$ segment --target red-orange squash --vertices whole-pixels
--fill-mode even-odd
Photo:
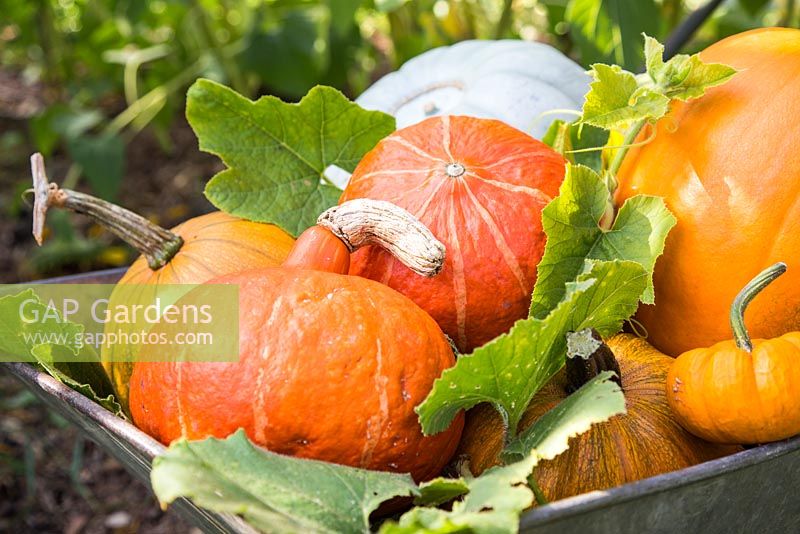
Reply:
[[[221,212],[213,212],[190,219],[169,230],[159,227],[143,217],[124,208],[80,192],[60,188],[47,180],[42,156],[36,153],[31,159],[34,181],[35,204],[34,211],[34,237],[41,243],[45,215],[49,208],[62,208],[84,214],[134,247],[142,254],[120,279],[119,284],[201,284],[220,275],[260,267],[278,265],[284,260],[293,246],[294,238],[276,226],[243,220]],[[132,369],[129,355],[121,354],[128,346],[102,345],[101,360],[111,380],[120,403],[127,411],[128,385]],[[116,330],[120,325],[109,325]]]
[[[668,116],[658,123],[655,140],[629,153],[619,175],[618,204],[637,193],[662,196],[678,221],[667,240],[664,254],[655,267],[655,306],[643,306],[636,317],[649,332],[649,340],[659,349],[673,356],[697,347],[706,347],[728,338],[727,309],[741,287],[764,268],[780,260],[788,261],[789,274],[772,284],[747,311],[747,322],[754,338],[775,338],[786,332],[800,330],[800,145],[798,84],[800,80],[800,30],[769,28],[742,33],[714,44],[700,54],[703,61],[725,63],[740,70],[727,84],[710,89],[706,95],[688,103],[676,103]]]
[[[557,193],[565,172],[565,161],[561,156],[539,141],[499,121],[459,116],[446,116],[432,118],[398,131],[381,141],[357,166],[340,200],[367,198],[387,200],[406,209],[422,221],[447,248],[448,254],[442,274],[432,279],[420,279],[382,250],[372,247],[355,253],[350,273],[380,281],[408,296],[431,315],[462,351],[469,351],[508,330],[515,321],[527,315],[538,264],[543,254],[545,239],[541,224],[541,210]]]
[[[314,227],[302,235],[283,267],[266,268],[215,278],[211,283],[239,285],[240,361],[233,363],[136,363],[131,381],[131,411],[136,425],[166,444],[181,436],[193,439],[215,436],[223,437],[242,427],[253,441],[275,452],[378,470],[409,472],[419,481],[437,475],[456,449],[464,421],[460,416],[445,433],[424,437],[414,408],[427,396],[435,379],[455,362],[453,351],[436,322],[408,298],[378,282],[345,274],[349,266],[349,249],[327,229]],[[402,217],[401,231],[407,233],[415,227],[410,217]],[[348,245],[358,246],[347,228],[343,230]],[[433,273],[442,267],[440,258],[429,272]],[[333,209],[344,210],[348,203]]]

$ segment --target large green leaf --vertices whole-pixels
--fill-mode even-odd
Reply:
[[[24,321],[23,316],[30,321],[34,316],[43,317],[48,309],[31,288],[17,294],[0,296],[0,361],[23,361],[37,364],[54,378],[103,406],[117,415],[123,414],[114,397],[112,386],[93,347],[85,344],[78,344],[77,340],[85,329],[82,325],[62,319],[32,322]]]
[[[354,468],[317,461],[294,458],[256,448],[241,430],[224,440],[212,438],[201,441],[180,440],[173,443],[165,453],[154,460],[151,478],[153,488],[160,502],[166,505],[183,496],[207,509],[241,515],[256,527],[268,532],[369,533],[369,514],[390,497],[416,495],[417,489],[410,476]]]
[[[198,80],[189,90],[187,98],[187,117],[200,142],[200,149],[219,155],[229,168],[215,176],[206,186],[206,195],[215,206],[231,214],[252,220],[274,223],[296,236],[315,222],[319,213],[337,203],[341,190],[325,182],[323,171],[332,164],[351,172],[363,155],[396,127],[393,117],[380,112],[363,110],[334,89],[327,87],[315,87],[297,104],[287,104],[272,96],[264,96],[254,103],[230,89],[209,80]]]
[[[625,398],[618,384],[612,380],[613,372],[607,371],[598,375],[541,417],[532,425],[511,441],[502,454],[503,460],[507,462],[521,461],[534,451],[540,459],[550,460],[563,452],[569,447],[569,439],[589,430],[592,424],[605,421],[611,417],[626,412]]]
[[[470,480],[437,479],[429,483],[422,491],[432,495],[446,494],[456,488],[467,493],[463,500],[455,503],[450,511],[424,507],[418,507],[404,514],[397,523],[389,522],[382,527],[381,534],[472,532],[480,534],[507,534],[518,532],[519,514],[533,504],[533,492],[525,484],[538,462],[554,458],[569,448],[569,439],[586,431],[594,424],[603,422],[614,416],[625,412],[625,398],[618,385],[610,380],[613,373],[605,372],[596,377],[540,418],[516,440],[512,442],[503,458],[514,463],[490,469],[480,476]]]
[[[666,237],[676,221],[660,197],[639,195],[627,200],[620,209],[610,229],[601,228],[600,222],[612,200],[608,188],[599,175],[587,167],[570,165],[558,196],[542,212],[543,227],[548,237],[544,255],[538,267],[537,280],[532,299],[531,314],[542,319],[555,308],[564,296],[567,282],[574,280],[584,267],[585,260],[628,260],[638,262],[647,272],[647,287],[642,297],[643,302],[652,304],[654,300],[652,275],[656,260],[662,254]]]
[[[643,56],[640,44],[640,36],[643,32],[652,35],[659,34],[659,11],[654,0],[570,0],[565,16],[570,28],[570,34],[580,51],[582,65],[589,65],[596,62],[615,63],[629,70],[638,70],[643,64]]]
[[[630,261],[587,261],[584,268],[574,281],[567,282],[564,295],[559,304],[544,319],[533,317],[517,322],[511,330],[469,354],[459,357],[455,366],[443,372],[426,399],[417,409],[423,430],[429,435],[446,429],[458,412],[484,402],[491,403],[500,413],[506,423],[509,435],[514,436],[520,419],[532,397],[564,364],[566,347],[565,334],[592,326],[605,336],[616,333],[624,320],[633,314],[647,285],[647,272],[640,264]]]

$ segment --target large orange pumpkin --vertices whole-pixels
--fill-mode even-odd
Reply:
[[[630,151],[620,172],[619,203],[636,194],[662,195],[679,222],[667,238],[665,253],[655,268],[655,306],[643,306],[636,317],[649,331],[649,340],[661,350],[673,356],[696,347],[710,346],[729,337],[727,308],[745,282],[776,261],[787,260],[790,273],[767,288],[747,312],[747,322],[754,338],[773,338],[790,331],[800,330],[800,133],[797,124],[800,114],[800,30],[769,28],[739,34],[715,44],[700,54],[704,61],[726,63],[740,70],[727,84],[710,89],[704,97],[687,103],[676,103],[669,115],[658,124],[655,139],[644,147]]]
[[[353,257],[351,273],[378,280],[408,296],[434,317],[462,351],[469,351],[508,330],[515,321],[527,315],[538,264],[542,256],[546,238],[541,227],[541,210],[557,193],[565,172],[565,161],[561,156],[539,141],[499,121],[459,116],[445,116],[432,118],[398,131],[380,142],[357,166],[341,199],[368,198],[388,200],[408,210],[422,221],[446,246],[448,254],[442,274],[433,279],[420,279],[382,250],[371,248],[359,252]]]
[[[360,225],[337,224],[348,216],[336,211],[331,227],[345,238],[343,242],[327,229],[316,226],[302,235],[283,267],[264,268],[217,278],[210,283],[239,285],[240,359],[234,363],[182,362],[136,362],[131,380],[131,411],[136,425],[166,444],[181,436],[194,439],[225,436],[242,427],[253,441],[276,452],[378,470],[409,472],[419,481],[436,476],[456,449],[464,421],[460,415],[445,433],[424,437],[414,407],[423,401],[441,372],[455,363],[453,351],[438,325],[407,297],[375,281],[346,275],[349,265],[349,246],[356,247]],[[397,249],[413,244],[402,237],[417,231],[417,244],[434,244],[433,248],[418,247],[410,262],[433,256],[434,262],[426,272],[431,275],[441,268],[443,249],[423,226],[404,213],[391,232],[392,242],[381,242]],[[350,204],[344,204],[333,210],[345,210]]]
[[[170,231],[157,226],[143,217],[124,208],[86,194],[61,188],[48,182],[41,154],[35,154],[31,159],[34,178],[35,205],[34,210],[34,235],[41,244],[44,219],[48,208],[63,208],[87,215],[94,221],[130,244],[142,253],[122,277],[118,284],[201,284],[216,276],[259,267],[278,265],[286,258],[294,242],[291,236],[276,226],[248,221],[219,212],[214,212],[187,220]],[[127,411],[128,383],[132,370],[131,355],[122,353],[128,346],[102,345],[101,360],[114,386],[116,397]],[[108,325],[116,330],[119,325]]]

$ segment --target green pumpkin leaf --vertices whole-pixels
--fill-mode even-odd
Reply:
[[[454,503],[450,511],[428,507],[418,507],[407,512],[396,522],[385,522],[379,534],[432,533],[442,534],[468,532],[478,534],[509,534],[518,532],[520,514],[534,503],[534,493],[524,484],[539,459],[535,454],[531,454],[527,459],[510,465],[489,469],[479,477],[466,481],[458,478],[459,482],[467,486],[468,492],[463,500]],[[434,481],[434,485],[444,483]],[[447,480],[448,485],[453,483]]]
[[[737,70],[724,64],[718,64],[704,63],[697,54],[689,56],[681,54],[675,56],[666,62],[663,61],[664,46],[651,37],[645,35],[645,51],[648,75],[666,96],[670,98],[685,101],[702,96],[708,88],[723,84],[736,74]]]
[[[585,432],[594,424],[606,421],[616,415],[626,413],[625,398],[618,384],[612,380],[614,373],[607,371],[601,373],[570,395],[510,442],[501,456],[505,462],[514,462],[522,460],[534,451],[540,459],[551,460],[569,448],[569,439]]]
[[[31,353],[39,365],[51,376],[77,392],[92,400],[117,416],[125,418],[122,408],[112,391],[112,387],[107,375],[99,362],[95,363],[84,361],[73,363],[65,363],[69,358],[67,351],[71,352],[70,348],[60,345],[44,344],[35,346],[31,349]]]
[[[0,298],[0,361],[21,361],[34,362],[30,352],[35,344],[28,335],[42,330],[40,324],[33,325],[22,320],[22,314],[20,310],[27,309],[26,301],[34,301],[37,309],[41,306],[38,297],[31,288],[14,295],[5,295]],[[48,321],[48,329],[55,335],[63,334],[67,336],[82,331],[81,326],[62,322]]]
[[[593,65],[590,73],[594,79],[585,98],[581,122],[609,130],[623,127],[633,122],[644,119],[655,120],[665,115],[669,108],[669,98],[653,89],[645,87],[640,87],[635,76],[616,65],[611,66],[599,63]]]
[[[446,503],[468,492],[470,488],[463,479],[454,479],[439,477],[424,483],[420,484],[419,489],[420,494],[413,500],[416,505],[435,506]]]
[[[113,394],[112,386],[93,347],[85,344],[77,345],[76,341],[84,331],[83,325],[61,319],[42,321],[31,323],[22,320],[21,310],[30,315],[37,313],[39,317],[43,317],[48,307],[40,301],[33,289],[27,289],[15,295],[7,295],[0,297],[0,361],[22,361],[36,364],[54,378],[101,405],[116,415],[121,416],[122,411]],[[61,340],[61,343],[43,343],[46,338]]]
[[[601,220],[612,201],[608,187],[597,173],[587,167],[570,165],[557,197],[546,206],[542,213],[543,229],[548,237],[543,257],[538,267],[537,280],[532,299],[531,314],[542,319],[557,306],[564,296],[567,282],[574,280],[584,267],[585,260],[628,260],[638,262],[647,272],[647,286],[641,300],[649,304],[654,303],[653,272],[657,258],[662,254],[667,234],[676,223],[676,219],[668,210],[662,198],[658,197],[639,195],[629,199],[620,208],[610,229],[600,228]]]
[[[604,371],[540,418],[506,449],[504,458],[509,464],[487,470],[481,476],[467,481],[463,479],[437,479],[428,483],[423,491],[434,495],[445,494],[455,486],[467,493],[464,499],[453,504],[451,511],[425,507],[418,507],[406,513],[396,522],[387,522],[381,529],[380,534],[473,532],[491,534],[514,533],[518,530],[520,513],[533,504],[534,494],[525,484],[539,461],[554,458],[569,448],[569,439],[589,430],[591,425],[601,423],[625,411],[625,398],[618,385],[611,380],[613,373]]]
[[[273,223],[296,236],[314,223],[321,212],[337,203],[341,191],[326,181],[324,170],[332,164],[348,171],[353,171],[361,157],[395,129],[394,118],[381,112],[364,110],[331,87],[315,87],[297,104],[288,104],[271,95],[252,102],[228,88],[208,80],[198,80],[189,90],[187,96],[187,117],[199,140],[201,149],[219,156],[229,167],[211,179],[206,188],[206,196],[216,207],[230,214],[252,220]]]
[[[671,100],[687,101],[702,96],[708,88],[725,83],[736,73],[736,69],[722,64],[704,63],[698,55],[678,55],[665,62],[663,58],[664,46],[655,39],[645,34],[644,58],[647,70],[645,75],[636,76],[616,65],[594,64],[590,72],[594,79],[586,96],[581,122],[606,129],[622,129],[637,121],[655,122],[668,113]]]
[[[569,123],[557,118],[551,125],[542,140],[546,144],[564,156],[570,163],[584,165],[598,172],[602,171],[603,164],[602,159],[602,148],[608,143],[609,131],[587,124]]]
[[[639,263],[631,261],[600,261],[586,260],[584,268],[573,281],[566,283],[564,296],[555,308],[544,318],[531,317],[517,322],[511,330],[467,355],[462,355],[453,367],[443,372],[426,399],[416,408],[423,430],[427,435],[445,430],[460,410],[470,408],[482,402],[491,403],[500,413],[506,423],[509,435],[514,437],[520,419],[532,397],[565,363],[566,333],[592,327],[605,336],[618,332],[622,322],[634,313],[648,282],[648,273]]]
[[[168,504],[181,497],[188,498],[198,505],[214,511],[241,515],[255,527],[265,531],[352,533],[366,533],[370,531],[369,516],[381,503],[394,497],[418,494],[411,476],[355,468],[280,455],[255,447],[241,430],[226,439],[209,438],[201,441],[178,440],[152,462],[151,484],[161,504]]]

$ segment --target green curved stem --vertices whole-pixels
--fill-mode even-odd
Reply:
[[[535,469],[528,477],[527,484],[534,494],[537,504],[541,506],[548,504],[548,502],[536,479],[535,474]]]
[[[632,146],[634,145],[636,138],[647,122],[644,118],[631,125],[626,134],[620,149],[619,148],[609,167],[609,171],[613,174],[616,175],[621,167],[625,157]]]
[[[730,321],[734,336],[735,343],[738,348],[746,350],[748,352],[752,352],[752,343],[744,322],[744,314],[747,306],[757,295],[773,281],[786,272],[787,268],[786,264],[782,262],[778,262],[765,269],[749,282],[739,293],[734,300],[730,312]]]

